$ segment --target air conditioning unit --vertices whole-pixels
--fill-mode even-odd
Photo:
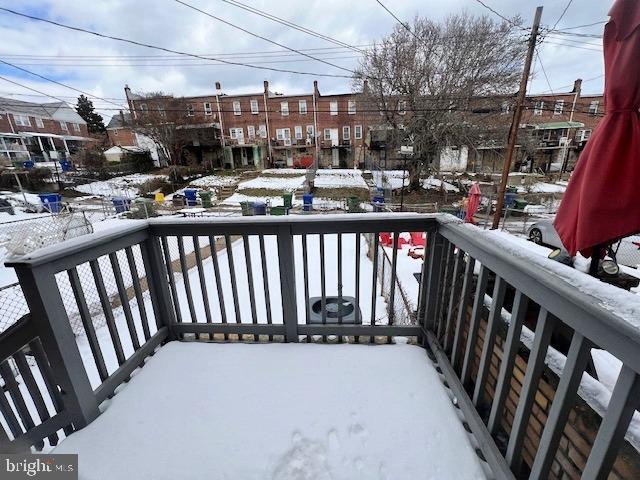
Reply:
[[[292,143],[291,139],[284,139],[284,146],[289,147],[293,144]]]

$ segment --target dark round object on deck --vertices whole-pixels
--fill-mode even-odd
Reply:
[[[327,318],[338,318],[338,316],[346,316],[350,314],[354,311],[354,306],[351,302],[343,300],[341,305],[337,298],[326,298],[326,312]],[[313,304],[312,309],[315,313],[320,314],[322,313],[322,301],[317,301]]]

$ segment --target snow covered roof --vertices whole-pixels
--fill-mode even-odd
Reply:
[[[4,110],[16,114],[20,114],[61,121],[68,121],[81,124],[87,124],[77,113],[74,108],[64,102],[37,103],[33,102],[28,102],[10,98],[6,98],[0,97],[0,110]]]
[[[110,120],[106,128],[109,129],[122,128],[126,126],[131,123],[131,113],[120,112],[120,113],[113,115]],[[122,120],[124,116],[124,121]]]

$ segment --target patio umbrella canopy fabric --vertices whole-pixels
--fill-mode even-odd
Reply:
[[[589,140],[574,171],[556,217],[555,226],[566,249],[574,256],[578,250],[587,256],[591,255],[593,247],[610,243],[618,239],[640,231],[640,203],[637,192],[640,181],[640,26],[640,3],[636,0],[617,0],[609,12],[610,20],[605,26],[604,39],[605,85],[604,101],[606,108],[605,115]]]
[[[465,217],[465,222],[470,223],[475,223],[473,219],[474,214],[477,212],[480,203],[481,193],[478,183],[474,183],[470,188],[468,200],[468,204]]]

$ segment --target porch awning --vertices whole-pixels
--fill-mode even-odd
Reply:
[[[66,140],[81,141],[95,141],[95,139],[86,137],[78,136],[66,135],[62,135],[61,137]]]
[[[564,122],[557,122],[543,123],[535,125],[534,128],[537,130],[550,130],[561,129],[578,128],[582,128],[585,126],[582,122],[566,121]]]

